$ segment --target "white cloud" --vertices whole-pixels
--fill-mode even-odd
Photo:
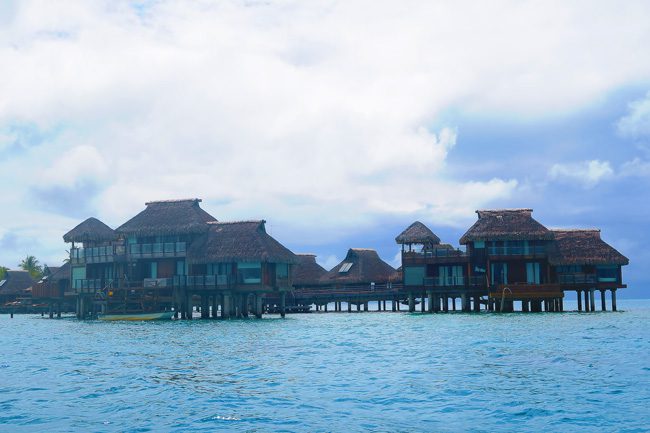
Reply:
[[[628,161],[621,165],[620,170],[620,176],[631,176],[646,177],[650,176],[650,162],[637,157],[630,161]]]
[[[645,98],[630,103],[628,107],[628,114],[619,120],[618,125],[619,131],[625,136],[636,138],[641,138],[643,137],[650,138],[650,93],[649,91]]]
[[[134,9],[129,2],[68,2],[20,1],[0,10],[0,127],[20,122],[64,133],[9,163],[0,159],[0,181],[15,199],[9,207],[27,209],[21,194],[43,181],[68,186],[83,178],[103,183],[97,200],[99,216],[116,225],[141,209],[145,200],[193,196],[203,197],[218,218],[255,217],[275,218],[281,233],[297,232],[302,240],[317,224],[322,231],[337,227],[329,236],[337,238],[385,213],[423,215],[440,224],[456,224],[477,208],[511,196],[519,183],[507,177],[481,181],[458,181],[443,170],[457,140],[454,124],[437,126],[441,111],[452,108],[497,115],[535,116],[554,115],[584,107],[609,90],[650,75],[650,57],[637,54],[650,44],[647,2],[580,6],[574,3],[496,3],[271,2],[154,2]],[[0,224],[13,228],[16,214],[4,214]],[[0,152],[10,147],[11,135],[0,136]],[[30,167],[29,174],[16,167]]]
[[[555,164],[550,168],[549,173],[550,178],[554,180],[563,180],[576,181],[587,187],[593,187],[603,180],[614,177],[614,171],[608,161],[591,160],[577,163],[563,164]]]

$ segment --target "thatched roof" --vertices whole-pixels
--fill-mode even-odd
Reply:
[[[436,244],[440,243],[440,238],[431,231],[427,226],[417,220],[407,228],[399,235],[395,239],[398,244],[418,243],[419,244]]]
[[[327,272],[327,270],[320,266],[316,261],[316,256],[312,254],[297,254],[298,263],[293,267],[292,276],[293,284],[297,286],[304,285],[313,285],[318,284],[320,280]]]
[[[22,294],[36,282],[27,271],[13,271],[11,270],[6,272],[5,276],[0,281],[0,295],[18,295]]]
[[[90,217],[78,225],[63,236],[64,242],[87,242],[91,241],[96,242],[112,240],[116,238],[116,234],[114,230],[98,219],[93,217]]]
[[[44,273],[43,277],[40,282],[46,281],[52,281],[66,279],[71,279],[71,270],[69,262],[66,262],[59,267],[51,267],[49,266],[45,269],[48,271]]]
[[[549,263],[556,266],[565,265],[627,265],[630,261],[614,248],[602,240],[600,236],[600,230],[595,229],[589,230],[574,230],[552,230],[555,240],[554,245],[549,255]]]
[[[188,260],[192,263],[215,263],[248,262],[296,263],[297,259],[295,255],[266,232],[264,219],[256,221],[224,222],[211,222],[207,224],[209,230],[195,241],[188,250]]]
[[[116,229],[116,232],[129,235],[146,236],[199,233],[207,232],[207,222],[215,221],[217,220],[199,206],[201,199],[194,199],[147,202],[144,210]]]
[[[536,220],[532,218],[532,209],[504,209],[502,210],[477,210],[478,219],[474,224],[460,239],[460,244],[465,244],[475,241],[527,240],[553,240],[553,234],[545,227]]]
[[[375,250],[367,249],[358,249],[352,248],[347,253],[346,258],[321,278],[321,283],[336,284],[364,284],[374,282],[379,284],[389,282],[396,281],[398,277],[395,269],[381,259]]]

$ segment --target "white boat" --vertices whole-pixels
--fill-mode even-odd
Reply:
[[[100,314],[98,317],[99,320],[110,321],[139,321],[162,320],[171,320],[173,316],[174,312],[170,311],[165,312],[149,313],[130,313],[122,314],[124,313],[114,314]]]

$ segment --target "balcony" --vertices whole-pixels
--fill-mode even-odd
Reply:
[[[490,246],[487,248],[489,256],[546,256],[546,250],[545,246],[510,246],[500,247]]]
[[[73,248],[70,252],[70,259],[72,264],[78,264],[107,263],[115,261],[117,256],[123,256],[125,253],[125,247],[122,245],[111,245],[107,246],[88,248]]]
[[[558,274],[558,282],[561,284],[592,284],[598,282],[598,278],[596,274],[574,273],[576,274]]]
[[[160,243],[138,244],[128,244],[128,253],[131,258],[150,258],[173,257],[185,257],[186,253],[186,242],[171,242],[169,243]]]
[[[413,251],[406,251],[403,253],[404,257],[428,258],[439,257],[443,258],[446,257],[466,257],[466,253],[464,251],[452,249],[436,249],[434,250],[429,250],[417,252]]]
[[[458,276],[454,277],[425,277],[423,283],[426,288],[451,287],[480,287],[486,285],[486,280],[484,276],[473,276],[469,277],[463,276]]]
[[[176,288],[185,288],[213,290],[218,289],[229,289],[232,285],[232,277],[228,275],[200,275],[198,276],[174,276],[171,283]]]
[[[73,283],[72,287],[76,293],[86,293],[93,292],[97,290],[101,290],[107,288],[112,288],[116,282],[112,279],[75,279]]]

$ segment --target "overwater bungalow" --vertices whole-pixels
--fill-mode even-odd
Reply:
[[[6,304],[20,302],[20,300],[29,296],[29,290],[36,281],[27,271],[17,270],[8,270],[5,274],[1,280],[0,278],[0,307]]]
[[[437,236],[417,221],[395,239],[402,245],[402,254],[404,290],[408,292],[410,301],[415,296],[428,297],[429,311],[438,311],[440,298],[447,308],[447,298],[451,297],[455,306],[455,299],[460,298],[463,311],[479,310],[483,304],[488,310],[513,311],[515,301],[521,302],[521,311],[563,311],[564,292],[568,290],[584,293],[586,310],[594,311],[594,291],[601,291],[601,308],[606,309],[605,290],[612,292],[612,308],[616,309],[615,298],[616,289],[626,287],[622,283],[621,266],[628,263],[627,258],[600,239],[600,232],[592,230],[550,230],[532,217],[532,209],[477,210],[478,219],[460,239],[460,244],[466,246],[466,252],[436,243]]]
[[[71,243],[72,286],[78,295],[77,310],[80,318],[99,311],[109,314],[149,313],[172,309],[183,318],[192,319],[194,303],[201,308],[202,317],[215,316],[220,309],[223,318],[247,315],[251,309],[257,317],[262,314],[264,293],[277,293],[283,305],[285,293],[291,289],[291,267],[297,260],[291,252],[266,233],[264,220],[221,223],[200,207],[200,199],[148,202],[144,210],[114,230],[95,218],[86,220],[65,235],[64,240]]]
[[[616,289],[627,287],[622,282],[622,266],[629,264],[629,260],[613,247],[602,240],[598,229],[585,230],[581,229],[553,229],[554,245],[549,254],[549,263],[551,267],[551,279],[559,284],[565,290],[576,290],[578,305],[578,311],[582,310],[582,297],[584,296],[584,310],[595,311],[595,291],[600,291],[601,310],[606,310],[606,291],[611,290],[611,308],[616,311]]]
[[[341,300],[346,300],[349,312],[352,304],[356,305],[358,310],[362,307],[367,312],[369,300],[383,300],[385,309],[385,301],[388,296],[394,297],[395,293],[392,288],[392,284],[399,281],[398,274],[394,268],[380,258],[376,251],[371,249],[350,248],[343,260],[320,278],[320,289],[304,290],[300,293],[304,301],[325,306],[331,301],[335,301],[335,311],[341,311]]]
[[[74,305],[76,294],[71,291],[71,286],[70,282],[71,274],[71,266],[68,261],[59,267],[46,267],[42,278],[32,286],[32,296],[33,302],[48,304],[50,319],[56,314],[59,318],[63,310],[69,310],[69,304]]]

